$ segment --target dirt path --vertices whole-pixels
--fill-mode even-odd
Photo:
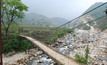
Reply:
[[[43,44],[30,37],[21,35],[23,37],[31,41],[38,46],[43,50],[45,51],[43,52],[45,52],[53,58],[57,60],[59,62],[64,65],[82,65],[69,58],[57,52]]]

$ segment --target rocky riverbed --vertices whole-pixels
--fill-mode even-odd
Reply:
[[[62,38],[58,39],[56,43],[51,45],[53,48],[64,54],[73,58],[74,58],[75,54],[77,53],[83,55],[85,54],[85,49],[87,45],[89,46],[90,54],[89,53],[90,58],[89,59],[90,65],[95,65],[93,64],[100,65],[107,65],[107,34],[100,32],[91,31],[79,30],[80,31],[76,31],[74,34],[77,36],[73,37],[73,33],[72,35],[71,33],[66,35]]]
[[[107,65],[107,34],[101,32],[89,31],[81,30],[80,30],[76,31],[76,32],[72,34],[73,33],[70,33],[61,38],[57,40],[58,41],[50,46],[59,52],[67,56],[71,57],[75,59],[74,57],[76,53],[77,53],[84,56],[85,52],[85,49],[88,44],[90,52],[89,57],[90,57],[89,60],[90,64],[88,65]],[[13,55],[10,53],[6,55],[3,54],[3,61],[4,65],[54,65],[55,63],[55,62],[40,50],[37,48],[33,49],[31,49],[25,53],[26,52],[21,52],[15,53],[13,52]],[[75,34],[77,36],[72,36]],[[12,56],[10,56],[8,55],[10,55]]]
[[[6,54],[7,55],[3,54],[3,65],[54,65],[55,63],[52,59],[45,54],[40,50],[37,48],[36,49],[32,49],[25,51],[27,52],[23,52],[13,53],[14,54],[10,53]],[[13,54],[10,56],[8,55]]]

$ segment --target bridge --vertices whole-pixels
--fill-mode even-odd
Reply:
[[[20,36],[30,41],[35,45],[38,47],[43,51],[54,60],[59,64],[57,65],[84,65],[84,64],[79,63],[72,59],[68,57],[63,55],[64,54],[59,53],[48,46],[43,44],[42,43],[38,41],[33,38],[26,36],[22,35]]]

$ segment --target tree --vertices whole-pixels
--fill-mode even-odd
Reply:
[[[1,10],[2,14],[2,25],[4,26],[6,39],[8,39],[9,29],[12,23],[15,22],[16,22],[17,19],[20,19],[24,17],[24,11],[27,11],[28,9],[29,8],[20,1],[22,0],[3,0],[2,3],[2,12]]]

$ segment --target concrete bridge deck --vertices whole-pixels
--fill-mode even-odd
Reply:
[[[22,35],[20,36],[27,39],[37,46],[47,54],[52,58],[58,62],[59,64],[60,65],[83,65],[77,62],[72,59],[69,58],[59,53],[45,45],[41,43],[33,38],[26,36]]]

